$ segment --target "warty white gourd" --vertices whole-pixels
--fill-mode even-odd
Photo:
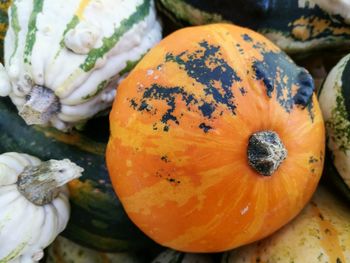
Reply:
[[[44,255],[43,249],[49,245],[55,239],[57,235],[63,231],[67,224],[70,212],[70,207],[68,199],[68,189],[64,186],[67,182],[80,176],[83,169],[66,159],[60,161],[54,160],[42,162],[36,157],[25,154],[12,152],[0,154],[0,262],[23,263],[38,262]]]
[[[126,75],[143,55],[149,49],[161,39],[161,26],[157,19],[153,0],[76,0],[56,1],[34,0],[14,0],[9,12],[9,28],[5,38],[4,59],[5,67],[0,69],[0,96],[9,95],[27,124],[49,125],[61,130],[65,130],[80,124],[111,105],[115,95],[118,82]]]

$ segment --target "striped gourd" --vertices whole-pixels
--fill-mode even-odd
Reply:
[[[78,0],[56,1],[30,0],[16,0],[10,8],[9,17],[9,29],[5,39],[5,68],[7,76],[2,72],[0,87],[0,95],[9,95],[27,124],[51,125],[61,130],[65,130],[84,121],[99,112],[109,107],[115,96],[115,87],[122,77],[128,72],[147,50],[161,38],[161,29],[155,13],[153,0]]]
[[[328,137],[328,147],[336,169],[345,184],[342,189],[346,188],[349,195],[350,193],[350,54],[342,59],[332,70],[327,77],[323,85],[319,95],[319,99],[326,125]],[[336,175],[332,175],[336,178]]]
[[[329,48],[340,47],[347,48],[350,41],[350,27],[339,14],[339,9],[342,9],[341,14],[348,13],[347,9],[343,9],[341,5],[342,0],[331,1],[327,0],[280,0],[276,1],[268,0],[200,0],[157,0],[158,8],[167,16],[172,20],[179,25],[198,25],[221,22],[228,22],[251,28],[263,34],[280,47],[289,53],[303,53],[318,50],[324,48]]]

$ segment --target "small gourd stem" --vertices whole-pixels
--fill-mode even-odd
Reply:
[[[248,162],[251,167],[260,174],[264,176],[270,176],[276,171],[283,161],[287,156],[287,151],[281,140],[276,132],[272,131],[261,131],[255,133],[251,135],[249,139],[247,152],[248,158]]]
[[[20,193],[28,200],[34,204],[40,206],[50,203],[57,197],[60,191],[60,187],[72,180],[81,176],[83,169],[67,159],[57,161],[59,160],[50,160],[42,163],[37,166],[30,166],[26,167],[22,173],[18,177],[17,184],[17,188]]]
[[[36,85],[32,89],[30,93],[26,97],[26,102],[23,106],[21,110],[19,111],[19,115],[25,120],[28,125],[38,124],[39,125],[44,125],[49,122],[53,115],[57,114],[60,110],[61,105],[60,104],[59,98],[55,95],[53,91],[45,87]]]

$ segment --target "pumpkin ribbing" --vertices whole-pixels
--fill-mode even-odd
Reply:
[[[306,70],[295,65],[292,60],[264,37],[252,31],[231,25],[214,24],[205,26],[182,29],[170,35],[148,53],[121,84],[110,115],[111,134],[107,149],[107,166],[115,189],[129,217],[147,234],[156,241],[173,249],[190,252],[210,252],[221,251],[254,241],[272,233],[296,215],[311,197],[322,171],[324,148],[324,129],[322,117],[313,90],[313,80]],[[288,156],[271,176],[261,176],[248,165],[247,147],[250,136],[257,131],[275,131],[288,152]]]

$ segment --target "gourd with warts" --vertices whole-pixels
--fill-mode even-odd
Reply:
[[[61,130],[66,130],[85,121],[110,106],[115,96],[115,86],[131,69],[147,50],[161,39],[161,27],[156,17],[153,0],[103,0],[99,1],[79,0],[60,1],[26,0],[22,1],[14,0],[9,12],[9,27],[5,40],[5,68],[0,68],[0,96],[9,95],[27,124],[51,125]]]
[[[328,177],[347,195],[350,196],[350,115],[350,54],[340,60],[337,64],[331,71],[324,82],[319,93],[319,100],[326,126],[327,134],[327,146],[329,150],[330,156],[335,168]]]
[[[217,252],[240,246],[262,238],[274,232],[298,214],[312,196],[320,177],[323,168],[325,136],[324,124],[314,91],[313,80],[306,70],[297,66],[286,54],[260,34],[247,29],[227,24],[214,24],[183,29],[166,37],[143,58],[120,86],[110,116],[111,135],[108,143],[106,157],[108,170],[115,190],[131,220],[145,233],[160,244],[177,250],[189,252]]]
[[[83,169],[66,159],[59,161],[55,160],[51,160],[44,162],[33,156],[25,154],[13,152],[9,152],[0,155],[0,169],[1,173],[0,186],[0,262],[14,262],[22,263],[38,262],[43,256],[43,249],[49,245],[66,226],[69,218],[70,208],[68,198],[68,191],[64,184],[70,181],[81,176]]]

